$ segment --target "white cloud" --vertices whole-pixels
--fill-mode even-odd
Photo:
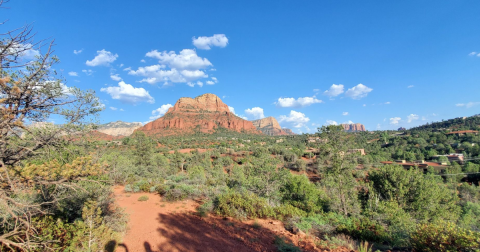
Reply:
[[[320,89],[313,89],[313,92],[320,92]]]
[[[418,120],[419,119],[419,115],[413,114],[411,114],[407,116],[407,122],[410,123],[415,120]]]
[[[468,54],[470,56],[474,56],[478,53],[474,51]]]
[[[123,79],[118,75],[120,74],[111,74],[110,77],[112,80],[116,81],[120,81]]]
[[[119,109],[115,107],[109,107],[111,110],[116,111]]]
[[[363,104],[363,107],[366,107],[366,104]]]
[[[143,63],[147,62],[143,59],[141,60],[139,61]]]
[[[411,85],[407,86],[407,88],[413,88],[414,86],[415,85]]]
[[[247,114],[248,118],[251,118],[252,120],[261,119],[265,117],[264,114],[263,109],[259,107],[254,107],[250,109],[246,109],[245,112]]]
[[[339,85],[333,84],[332,85],[329,89],[329,90],[324,91],[324,95],[330,96],[331,97],[335,97],[343,93],[344,91],[344,85],[340,84]]]
[[[323,101],[315,98],[317,97],[313,96],[311,97],[299,97],[298,99],[292,98],[278,98],[278,101],[274,103],[279,107],[293,107],[297,108],[309,106],[313,104],[320,103]]]
[[[98,66],[108,66],[108,65],[116,60],[118,56],[118,54],[114,54],[104,49],[97,51],[97,56],[92,60],[91,61],[87,60],[86,63],[87,66],[93,66],[91,67]]]
[[[118,83],[118,86],[114,87],[101,88],[101,92],[105,92],[109,94],[113,99],[116,99],[126,103],[134,104],[142,102],[154,103],[154,98],[143,88],[136,88],[131,85],[122,81]]]
[[[338,125],[338,123],[336,121],[332,120],[326,120],[327,125]]]
[[[343,112],[342,115],[345,116],[349,115],[349,112]]]
[[[146,82],[150,84],[154,84],[162,81],[166,85],[173,83],[186,83],[191,86],[188,82],[193,82],[203,78],[207,78],[208,76],[204,71],[205,68],[212,65],[208,59],[199,57],[196,53],[196,51],[191,49],[184,49],[178,54],[172,51],[168,52],[164,51],[160,53],[156,50],[151,51],[146,54],[147,57],[155,58],[159,60],[159,64],[143,67],[139,67],[136,71],[129,68],[123,69],[130,72],[127,74],[146,77],[139,82]]]
[[[236,115],[235,110],[233,107],[229,106],[228,107],[231,113],[232,113]]]
[[[82,70],[82,72],[89,76],[93,74],[95,72],[89,69],[87,70]]]
[[[470,108],[475,106],[480,105],[480,102],[469,102],[467,103],[462,103],[456,104],[457,107],[461,107]]]
[[[20,60],[25,61],[30,61],[34,60],[40,55],[39,51],[34,49],[33,45],[29,43],[26,44],[14,43],[7,49],[9,53],[10,53],[14,54],[19,57]]]
[[[218,70],[214,68],[210,68],[212,69],[209,69],[209,71],[216,71]]]
[[[390,120],[390,124],[395,125],[397,125],[401,119],[400,117],[395,117],[388,119]]]
[[[77,55],[81,53],[82,53],[83,49],[79,49],[81,50],[73,50],[73,53]]]
[[[342,123],[344,124],[354,124],[354,122],[350,120],[348,121]]]
[[[68,71],[68,75],[73,76],[78,76],[78,73],[73,71],[69,72]]]
[[[209,85],[214,85],[215,83],[215,82],[208,80],[210,81],[206,81],[206,84]]]
[[[210,37],[202,36],[197,38],[193,37],[192,40],[193,45],[199,49],[208,50],[210,50],[212,46],[222,47],[223,48],[227,46],[228,42],[228,38],[223,34],[214,34],[214,35]]]
[[[159,63],[167,65],[171,68],[192,70],[203,69],[207,68],[208,66],[212,66],[211,62],[208,59],[199,57],[196,53],[196,51],[191,49],[183,49],[178,55],[174,51],[166,52],[168,51],[159,52],[156,50],[151,51],[146,54],[147,57],[155,58],[159,60]]]
[[[392,103],[389,102],[385,102],[384,104],[388,105]]]
[[[152,111],[152,116],[149,117],[150,120],[155,120],[161,117],[167,112],[169,108],[174,107],[170,104],[165,104],[163,105],[157,109]]]
[[[345,93],[346,96],[351,98],[354,99],[359,99],[367,96],[369,92],[370,92],[374,89],[369,88],[361,83],[356,86],[347,90]]]
[[[290,123],[294,126],[292,127],[299,128],[304,126],[311,120],[303,113],[299,112],[292,110],[291,110],[289,115],[288,116],[284,115],[280,115],[279,118],[279,122],[285,122]]]

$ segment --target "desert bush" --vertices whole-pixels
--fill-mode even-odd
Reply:
[[[189,197],[194,197],[196,191],[195,191],[193,186],[184,184],[174,184],[176,185],[172,185],[170,189],[166,192],[164,196],[167,201],[178,201],[183,200]]]
[[[275,213],[273,207],[268,205],[266,199],[262,198],[255,194],[248,192],[242,193],[234,191],[230,191],[228,192],[217,197],[217,198],[214,202],[214,209],[215,213],[221,216],[228,216],[237,218],[242,219],[246,217],[249,218],[262,218],[275,217]]]
[[[277,236],[276,235],[274,242],[274,243],[277,248],[279,252],[301,252],[302,250],[293,244],[289,242],[286,242],[284,238]]]
[[[419,224],[417,228],[413,233],[411,237],[411,246],[417,251],[435,252],[442,251],[479,251],[480,245],[480,233],[468,230],[458,227],[455,223],[443,221],[439,221],[435,223],[429,223]]]
[[[280,190],[282,194],[282,202],[287,203],[304,211],[308,213],[316,213],[321,212],[325,205],[327,201],[326,196],[323,191],[319,190],[315,185],[309,181],[307,177],[303,175],[299,176],[295,175],[289,175],[285,183]]]
[[[144,195],[140,197],[139,196],[138,201],[146,201],[150,198],[148,196]]]

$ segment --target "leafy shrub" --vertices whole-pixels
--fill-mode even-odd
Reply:
[[[279,252],[301,252],[301,249],[296,246],[293,244],[285,241],[285,239],[281,237],[277,236],[276,235],[274,242]]]
[[[435,223],[429,223],[419,224],[417,228],[411,236],[411,244],[414,249],[418,251],[434,252],[439,251],[477,251],[480,247],[480,233],[464,229],[451,222],[440,221]]]
[[[138,201],[146,201],[150,198],[148,196],[144,195],[140,197],[139,196]]]
[[[193,196],[194,190],[193,186],[189,185],[181,184],[177,184],[173,186],[172,186],[170,190],[169,190],[165,193],[165,197],[167,201],[178,201],[183,200],[189,197],[189,196]]]
[[[155,186],[155,191],[162,196],[166,194],[170,188],[168,185],[160,184]]]
[[[128,184],[127,184],[124,189],[125,192],[133,192],[133,188],[132,185]]]
[[[214,209],[215,213],[221,216],[228,216],[237,218],[242,219],[247,217],[252,218],[262,218],[275,217],[275,213],[273,207],[268,205],[266,199],[260,197],[252,193],[248,192],[243,194],[235,191],[230,191],[226,193],[221,195],[215,200],[214,205]]]
[[[326,197],[323,192],[316,188],[316,186],[312,183],[309,180],[306,176],[302,175],[303,176],[290,175],[286,182],[280,190],[283,193],[282,200],[283,203],[287,203],[304,211],[308,213],[316,213],[321,212],[323,208],[326,203]]]

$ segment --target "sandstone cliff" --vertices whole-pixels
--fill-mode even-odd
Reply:
[[[343,127],[345,131],[350,132],[355,132],[366,131],[364,125],[359,123],[354,123],[356,124],[342,124]]]
[[[272,136],[287,135],[294,135],[294,133],[289,129],[282,129],[277,120],[273,117],[268,117],[266,118],[260,119],[252,121],[253,125],[259,130],[265,134],[268,135]]]
[[[115,121],[117,122],[111,122],[106,124],[100,125],[99,126],[97,130],[99,132],[104,133],[108,135],[115,136],[130,136],[134,131],[136,129],[142,126],[143,124],[139,122],[132,122],[132,123],[120,121]]]
[[[261,134],[250,121],[245,120],[231,113],[227,105],[222,102],[220,98],[213,94],[206,94],[193,98],[181,98],[176,102],[175,106],[171,107],[164,116],[137,129],[138,131],[142,131],[150,135],[164,136],[175,135],[190,134],[198,132],[207,133],[213,133],[218,128],[223,128],[234,131],[257,134]]]

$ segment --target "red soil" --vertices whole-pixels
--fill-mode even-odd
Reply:
[[[276,236],[280,236],[300,247],[304,251],[326,251],[347,252],[351,250],[341,248],[324,250],[316,247],[314,243],[314,238],[301,234],[293,234],[285,230],[282,222],[274,220],[256,220],[261,227],[255,228],[252,224],[256,221],[252,220],[242,222],[228,218],[223,218],[215,216],[199,217],[195,210],[199,203],[189,200],[178,202],[162,202],[161,197],[155,194],[145,193],[129,194],[124,192],[122,187],[115,187],[114,192],[117,203],[126,210],[129,216],[128,230],[121,244],[117,247],[116,252],[146,252],[169,251],[210,251],[214,252],[233,251],[277,251],[273,242]],[[143,195],[148,195],[149,201],[141,202],[137,199]]]

